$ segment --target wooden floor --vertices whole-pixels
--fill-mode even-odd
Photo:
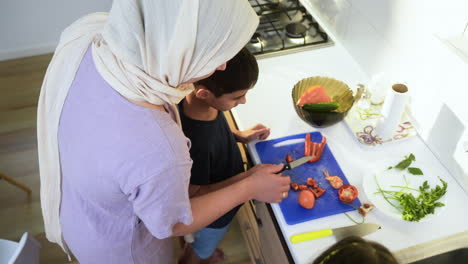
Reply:
[[[34,235],[41,244],[41,263],[49,264],[60,263],[69,263],[65,255],[57,245],[48,242],[44,234],[39,195],[39,183],[36,134],[36,122],[37,102],[42,80],[48,64],[52,56],[47,55],[0,62],[0,173],[7,175],[32,189],[32,195],[28,196],[26,192],[3,180],[0,180],[0,238],[18,241],[22,234],[27,231]],[[230,231],[220,247],[224,250],[228,258],[224,263],[250,263],[247,249],[236,220],[232,226]],[[180,251],[175,241],[176,252]]]

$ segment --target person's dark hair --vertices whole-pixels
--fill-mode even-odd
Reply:
[[[203,85],[217,97],[227,93],[230,93],[241,90],[249,89],[255,85],[257,81],[259,71],[257,62],[254,56],[249,52],[247,48],[243,48],[237,55],[227,62],[226,70],[222,71],[217,71],[208,78],[195,82],[195,85]]]
[[[341,240],[333,245],[325,251],[317,258],[314,260],[313,264],[354,264],[358,263],[373,264],[398,264],[398,261],[386,247],[376,242],[368,241],[356,236],[351,236]]]

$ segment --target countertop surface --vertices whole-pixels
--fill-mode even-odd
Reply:
[[[359,189],[361,201],[367,201],[362,185],[362,178],[373,166],[378,161],[386,160],[390,157],[402,157],[412,152],[419,160],[431,165],[444,175],[438,175],[448,182],[446,206],[442,213],[425,222],[414,223],[391,218],[377,209],[371,212],[366,218],[366,222],[380,224],[383,228],[364,238],[380,242],[394,252],[459,233],[468,230],[468,211],[466,207],[468,196],[421,140],[418,136],[374,147],[361,145],[343,121],[328,128],[316,129],[300,119],[294,110],[291,95],[292,88],[296,82],[304,78],[314,76],[327,76],[346,82],[354,91],[359,83],[365,83],[368,79],[344,48],[336,44],[334,46],[292,54],[259,60],[260,75],[257,84],[247,95],[247,103],[231,110],[240,130],[246,129],[258,123],[262,123],[271,128],[270,139],[308,132],[319,131],[328,138],[328,145],[349,181]],[[294,234],[330,228],[334,228],[353,224],[343,213],[293,225],[286,224],[278,204],[271,204],[275,216],[295,263],[310,263],[324,250],[335,242],[335,237],[330,237],[294,244],[289,243],[289,237]],[[256,164],[261,163],[254,147],[255,142],[248,144],[248,151]],[[359,220],[359,216],[355,211],[350,214]]]

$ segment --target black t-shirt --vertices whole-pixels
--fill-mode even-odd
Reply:
[[[179,109],[183,132],[191,141],[190,153],[193,163],[191,173],[190,183],[194,185],[206,185],[219,182],[234,176],[244,171],[241,155],[235,139],[223,114],[219,111],[216,119],[211,121],[204,121],[194,120],[186,116],[183,111],[183,100],[179,105]],[[209,225],[208,228],[220,228],[224,227],[231,222],[240,206],[238,206],[233,209]]]

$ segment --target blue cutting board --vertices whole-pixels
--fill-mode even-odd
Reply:
[[[316,200],[314,208],[310,209],[306,209],[300,206],[298,202],[299,191],[297,192],[290,189],[288,197],[278,204],[287,224],[292,225],[323,217],[342,213],[354,210],[354,208],[341,202],[338,197],[337,190],[333,188],[325,178],[321,169],[326,169],[331,176],[340,176],[343,180],[344,184],[350,184],[326,143],[321,159],[313,163],[306,163],[291,170],[284,171],[283,174],[291,177],[291,182],[296,182],[299,184],[305,184],[308,177],[314,178],[320,187],[325,189],[326,193]],[[304,142],[296,143],[278,146],[278,143],[288,140],[301,139],[305,138],[306,133],[255,143],[255,147],[262,163],[267,163],[274,164],[285,163],[285,155],[290,154],[294,160],[304,156]],[[311,132],[311,140],[314,142],[320,142],[322,138],[321,132]],[[361,204],[359,198],[351,203],[358,208]]]

